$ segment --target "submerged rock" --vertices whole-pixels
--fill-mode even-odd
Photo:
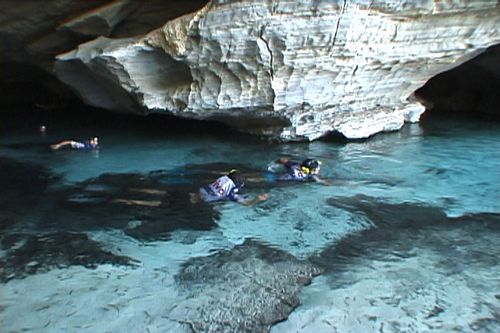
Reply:
[[[0,198],[0,229],[6,230],[11,227],[22,228],[23,223],[22,216],[32,216],[29,228],[36,232],[45,232],[49,230],[61,230],[77,232],[87,232],[110,229],[122,230],[125,234],[142,241],[165,240],[170,238],[171,231],[180,230],[208,230],[217,226],[216,222],[219,218],[219,212],[216,205],[201,201],[191,202],[191,193],[197,193],[200,186],[211,182],[232,168],[237,167],[243,172],[256,173],[256,170],[242,165],[219,163],[189,165],[173,170],[158,170],[147,174],[129,173],[102,174],[98,177],[69,185],[62,184],[49,188],[58,178],[43,166],[1,158],[0,163],[0,181],[2,194]],[[26,210],[27,206],[38,210]],[[259,188],[267,185],[260,183]]]
[[[202,202],[190,202],[190,193],[197,190],[196,185],[189,183],[173,184],[161,181],[158,173],[146,174],[130,174],[104,174],[98,177],[76,184],[72,188],[56,193],[58,203],[54,209],[58,212],[46,218],[46,225],[57,225],[62,224],[70,230],[92,230],[110,228],[122,230],[128,235],[140,240],[148,240],[168,239],[171,232],[178,229],[191,230],[207,230],[216,226],[215,222],[218,218],[218,213],[213,206]]]
[[[265,246],[254,241],[247,240],[245,243],[229,251],[221,252],[211,256],[191,259],[185,263],[176,278],[180,287],[184,289],[188,298],[170,311],[169,318],[187,324],[195,332],[268,332],[273,324],[283,320],[300,304],[299,295],[302,286],[309,284],[314,276],[320,274],[320,269],[306,261],[300,261],[288,253]]]
[[[335,197],[327,200],[328,204],[362,215],[374,226],[343,239],[332,247],[324,250],[319,256],[319,262],[323,262],[323,268],[337,270],[352,260],[363,259],[375,259],[386,257],[389,252],[402,259],[414,256],[415,247],[427,247],[431,248],[444,257],[457,258],[455,241],[460,239],[463,244],[465,239],[472,250],[474,246],[474,234],[490,233],[500,241],[500,214],[493,213],[470,214],[457,217],[448,217],[442,208],[406,202],[394,204],[384,202],[379,199],[362,195],[347,198]],[[476,260],[468,256],[476,252],[459,254],[462,261],[476,262]],[[484,251],[485,257],[477,263],[489,262],[489,251]],[[464,236],[456,237],[453,232],[470,234],[470,237]],[[443,258],[443,264],[441,268],[452,265],[452,261],[446,262]],[[500,265],[500,261],[496,260],[495,265]]]
[[[114,254],[107,250],[103,249],[99,243],[90,239],[86,234],[65,232],[57,232],[44,235],[12,234],[2,239],[2,248],[6,250],[6,256],[0,259],[0,281],[3,282],[16,278],[22,278],[32,274],[44,272],[57,268],[63,268],[76,265],[80,265],[90,269],[93,269],[102,264],[124,265],[128,266],[136,264],[135,260],[129,257]]]
[[[324,273],[315,286],[306,292],[310,307],[299,308],[287,320],[272,329],[276,332],[293,332],[298,327],[304,332],[425,332],[475,331],[480,332],[496,332],[500,324],[497,312],[500,258],[500,213],[468,214],[457,218],[447,217],[441,208],[422,205],[417,203],[387,203],[378,198],[358,195],[353,197],[335,197],[328,200],[330,204],[365,216],[375,226],[345,238],[309,259],[323,269]]]

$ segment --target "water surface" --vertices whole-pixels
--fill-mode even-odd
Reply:
[[[407,125],[399,132],[380,134],[368,140],[349,142],[332,138],[310,143],[273,143],[247,137],[215,125],[150,118],[78,113],[69,116],[22,112],[6,118],[1,139],[1,249],[2,271],[0,319],[6,332],[26,331],[139,332],[239,331],[304,332],[495,332],[500,330],[500,280],[499,275],[500,235],[500,124],[433,117],[420,124]],[[209,205],[189,203],[189,192],[234,167],[253,173],[264,171],[272,160],[284,155],[296,159],[311,157],[322,160],[322,176],[331,179],[334,185],[261,183],[247,186],[250,195],[269,192],[270,200],[250,208],[232,203]],[[47,145],[66,138],[83,139],[98,134],[101,144],[100,151],[50,151]],[[41,124],[48,126],[45,135],[37,131]]]

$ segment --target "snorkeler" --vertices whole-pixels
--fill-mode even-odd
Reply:
[[[64,147],[68,147],[68,146],[73,149],[85,149],[83,150],[98,149],[99,147],[98,142],[98,138],[96,137],[92,137],[94,138],[91,138],[87,141],[81,142],[70,140],[66,140],[50,146],[51,150],[57,150]]]
[[[277,173],[273,180],[287,180],[306,181],[311,180],[324,185],[331,185],[330,181],[319,178],[320,166],[321,162],[317,160],[313,159],[306,159],[300,163],[300,162],[291,161],[286,157],[282,157],[277,160],[274,163],[283,165],[286,170],[286,173]]]
[[[194,204],[200,199],[206,202],[229,201],[233,201],[249,206],[268,199],[268,194],[261,194],[252,199],[248,198],[246,195],[242,194],[242,189],[245,184],[245,178],[238,171],[233,169],[228,174],[218,178],[215,182],[204,186],[199,189],[199,194],[191,193],[191,200]]]

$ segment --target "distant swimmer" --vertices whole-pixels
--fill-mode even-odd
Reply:
[[[73,149],[81,149],[85,150],[98,149],[99,147],[98,139],[97,137],[93,137],[86,141],[82,142],[70,140],[66,140],[50,146],[51,150],[57,150],[65,147],[69,147]]]
[[[262,194],[252,199],[243,194],[242,190],[245,184],[245,179],[239,171],[233,169],[228,174],[218,178],[215,182],[204,186],[200,188],[198,193],[191,193],[191,200],[194,204],[200,199],[206,202],[233,201],[249,206],[268,199],[268,194]]]
[[[281,165],[284,167],[285,171],[281,173],[280,172],[272,171],[275,173],[271,174],[271,180],[281,180],[304,181],[313,181],[325,185],[331,185],[331,182],[327,180],[321,179],[319,175],[321,162],[315,159],[308,158],[301,162],[290,161],[287,157],[282,157],[277,160],[273,163]]]

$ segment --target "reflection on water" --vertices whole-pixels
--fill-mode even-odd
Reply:
[[[5,302],[0,308],[0,319],[8,332],[24,330],[61,331],[71,327],[80,331],[213,331],[223,332],[246,331],[303,332],[386,332],[463,331],[494,332],[499,326],[498,302],[500,231],[500,137],[499,124],[430,118],[423,124],[407,125],[403,130],[353,142],[327,139],[310,143],[276,144],[245,137],[213,125],[174,123],[105,115],[45,119],[40,114],[26,122],[8,118],[0,145],[0,245],[0,275]],[[254,174],[266,171],[270,162],[283,155],[299,160],[309,156],[322,160],[322,176],[333,181],[332,187],[308,183],[248,183],[249,195],[268,191],[270,199],[251,208],[231,203],[211,205],[190,202],[188,194],[233,168]],[[66,138],[79,139],[98,134],[102,145],[99,151],[49,150],[48,145]],[[42,134],[37,131],[42,121],[48,129]],[[255,309],[251,315],[237,309]],[[62,317],[62,307],[72,310]]]

